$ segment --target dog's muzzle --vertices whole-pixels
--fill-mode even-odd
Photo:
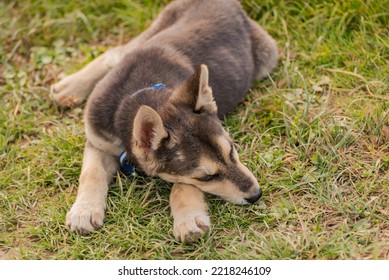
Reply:
[[[255,195],[248,198],[245,198],[245,199],[248,203],[252,204],[259,200],[259,199],[262,195],[262,191],[259,187],[257,194],[255,194]]]

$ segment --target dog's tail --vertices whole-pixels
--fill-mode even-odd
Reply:
[[[278,51],[276,41],[260,26],[255,21],[250,19],[252,50],[254,59],[255,67],[255,73],[254,78],[257,80],[267,77],[270,72],[275,68],[278,62]]]

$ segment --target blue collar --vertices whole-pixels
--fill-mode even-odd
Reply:
[[[165,89],[166,88],[164,84],[162,83],[158,83],[160,84],[155,84],[151,86],[150,87],[150,88],[155,89]]]
[[[119,159],[119,161],[122,168],[124,172],[125,173],[133,175],[131,176],[135,176],[138,174],[134,171],[136,170],[128,163],[128,155],[126,151],[124,151],[120,154]]]
[[[139,90],[132,94],[135,95],[136,95],[146,90],[151,89],[166,89],[165,85],[162,83],[158,83],[160,84],[155,84],[149,87],[144,88]]]
[[[119,159],[119,161],[122,168],[124,172],[133,175],[131,176],[136,176],[137,174],[135,170],[128,162],[128,155],[126,151],[124,151],[120,154]],[[166,89],[165,85],[162,83],[158,83],[160,84],[155,84],[149,87],[139,90],[138,91],[134,93],[134,95],[139,93],[145,90],[150,89]]]

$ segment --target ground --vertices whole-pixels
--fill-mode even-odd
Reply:
[[[66,1],[32,0],[26,1],[1,1],[0,6],[0,160],[0,259],[389,259],[389,29],[389,1],[331,1],[243,0],[242,4],[249,15],[267,29],[278,42],[280,58],[277,68],[269,78],[254,84],[245,102],[222,121],[236,143],[242,160],[256,175],[264,193],[260,202],[251,206],[237,206],[208,195],[212,227],[210,232],[195,244],[182,244],[174,240],[168,198],[171,185],[156,178],[128,177],[120,173],[110,187],[107,213],[104,228],[86,237],[69,232],[65,225],[66,212],[75,200],[85,138],[82,119],[83,107],[72,110],[59,109],[49,98],[49,85],[77,70],[110,47],[120,45],[147,28],[160,10],[169,1],[133,0],[109,1]]]

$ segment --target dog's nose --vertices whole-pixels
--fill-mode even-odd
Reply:
[[[251,197],[247,198],[244,199],[249,203],[252,204],[259,200],[259,199],[262,195],[262,191],[259,187],[259,190],[257,194]]]

